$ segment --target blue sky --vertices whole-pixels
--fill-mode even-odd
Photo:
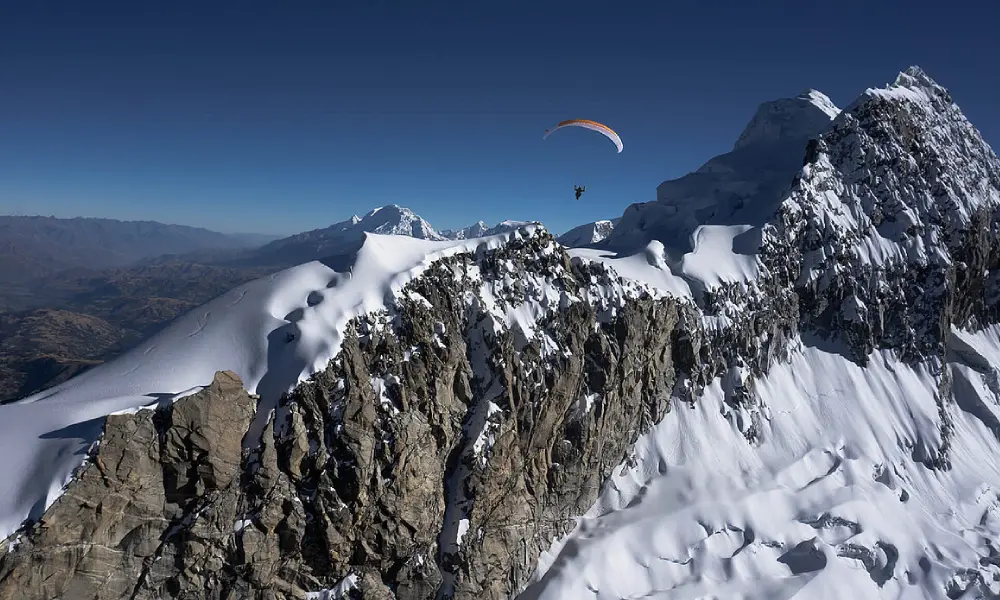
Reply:
[[[760,102],[817,87],[843,107],[867,87],[884,85],[909,64],[919,64],[951,93],[992,145],[1000,145],[998,1],[896,2],[883,1],[635,2],[384,2],[141,1],[61,2],[38,0],[0,6],[0,213],[151,219],[231,231],[290,233],[319,227],[391,202],[412,208],[441,230],[482,220],[539,219],[557,233],[582,222],[618,216],[629,203],[653,199],[658,182],[682,175],[729,148]],[[543,141],[544,129],[565,118],[589,118],[608,123],[622,135],[626,149],[620,156],[606,138],[583,130],[564,131]],[[580,203],[571,198],[574,182],[589,186]]]

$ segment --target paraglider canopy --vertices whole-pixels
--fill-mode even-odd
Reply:
[[[606,125],[595,121],[583,119],[573,119],[560,122],[557,126],[545,132],[543,139],[547,138],[550,134],[562,128],[572,126],[581,127],[599,132],[607,137],[614,143],[620,154],[623,149],[623,144],[621,139],[616,132]]]

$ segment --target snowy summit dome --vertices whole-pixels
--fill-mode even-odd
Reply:
[[[784,141],[790,139],[810,137],[827,128],[840,111],[826,95],[819,91],[810,89],[794,98],[784,98],[763,103],[758,108],[754,116],[737,140],[734,149],[740,149],[753,144]]]

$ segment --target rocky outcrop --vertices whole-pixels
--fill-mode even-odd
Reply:
[[[157,598],[170,597],[226,597],[226,560],[235,551],[231,534],[239,506],[243,435],[253,418],[255,401],[245,392],[237,375],[224,371],[205,389],[164,409],[109,416],[99,448],[69,487],[40,520],[18,535],[0,559],[0,598],[14,600]]]
[[[290,559],[301,563],[300,578],[310,576],[332,588],[331,575],[355,575],[364,598],[511,598],[525,585],[539,553],[573,526],[572,517],[588,510],[609,471],[626,456],[628,443],[666,413],[674,381],[672,342],[680,308],[673,300],[648,298],[625,301],[615,315],[596,329],[598,305],[578,301],[538,322],[559,352],[509,331],[492,329],[494,316],[481,304],[483,282],[500,282],[506,269],[547,277],[546,288],[524,289],[522,280],[492,288],[497,302],[522,302],[557,288],[565,299],[588,289],[591,277],[610,283],[605,270],[571,263],[562,252],[542,253],[552,240],[546,235],[478,256],[467,254],[440,261],[405,290],[401,302],[385,314],[356,320],[341,353],[323,372],[291,394],[275,418],[276,461],[262,457],[267,481],[281,481],[277,489],[300,500],[304,518]],[[257,499],[260,511],[273,504],[266,495]]]
[[[1000,265],[997,211],[1000,204],[1000,160],[954,103],[948,92],[913,66],[886,89],[868,91],[836,120],[832,130],[810,143],[805,166],[773,221],[765,226],[762,259],[781,286],[794,289],[800,298],[802,327],[844,339],[855,357],[862,364],[875,348],[892,348],[908,361],[943,355],[952,325],[976,326],[997,321],[996,271]]]
[[[342,349],[329,366],[283,399],[258,445],[240,457],[240,442],[252,416],[252,402],[231,374],[221,374],[210,387],[165,409],[109,418],[100,450],[39,524],[22,532],[15,547],[0,560],[0,597],[17,597],[25,586],[46,598],[304,598],[307,591],[353,587],[363,598],[510,598],[525,586],[540,552],[573,527],[573,517],[587,511],[611,470],[626,458],[631,441],[663,417],[676,390],[678,348],[694,336],[683,329],[698,324],[691,305],[625,288],[628,284],[602,267],[572,260],[542,231],[489,252],[467,253],[440,260],[404,289],[386,311],[357,318],[349,324]],[[537,316],[507,325],[507,311],[526,307]]]

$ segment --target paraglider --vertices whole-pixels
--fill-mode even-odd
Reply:
[[[573,119],[560,122],[557,126],[545,132],[543,139],[547,138],[550,134],[562,128],[572,126],[581,127],[601,133],[610,139],[616,145],[619,154],[623,151],[623,144],[621,139],[616,132],[606,125],[591,120],[581,119]]]
[[[554,132],[562,128],[571,126],[580,127],[601,133],[614,143],[619,154],[623,151],[623,143],[619,135],[612,129],[606,125],[595,121],[584,119],[573,119],[560,122],[553,128],[546,131],[543,140]],[[575,197],[578,201],[586,190],[586,186],[582,186],[574,185]]]

